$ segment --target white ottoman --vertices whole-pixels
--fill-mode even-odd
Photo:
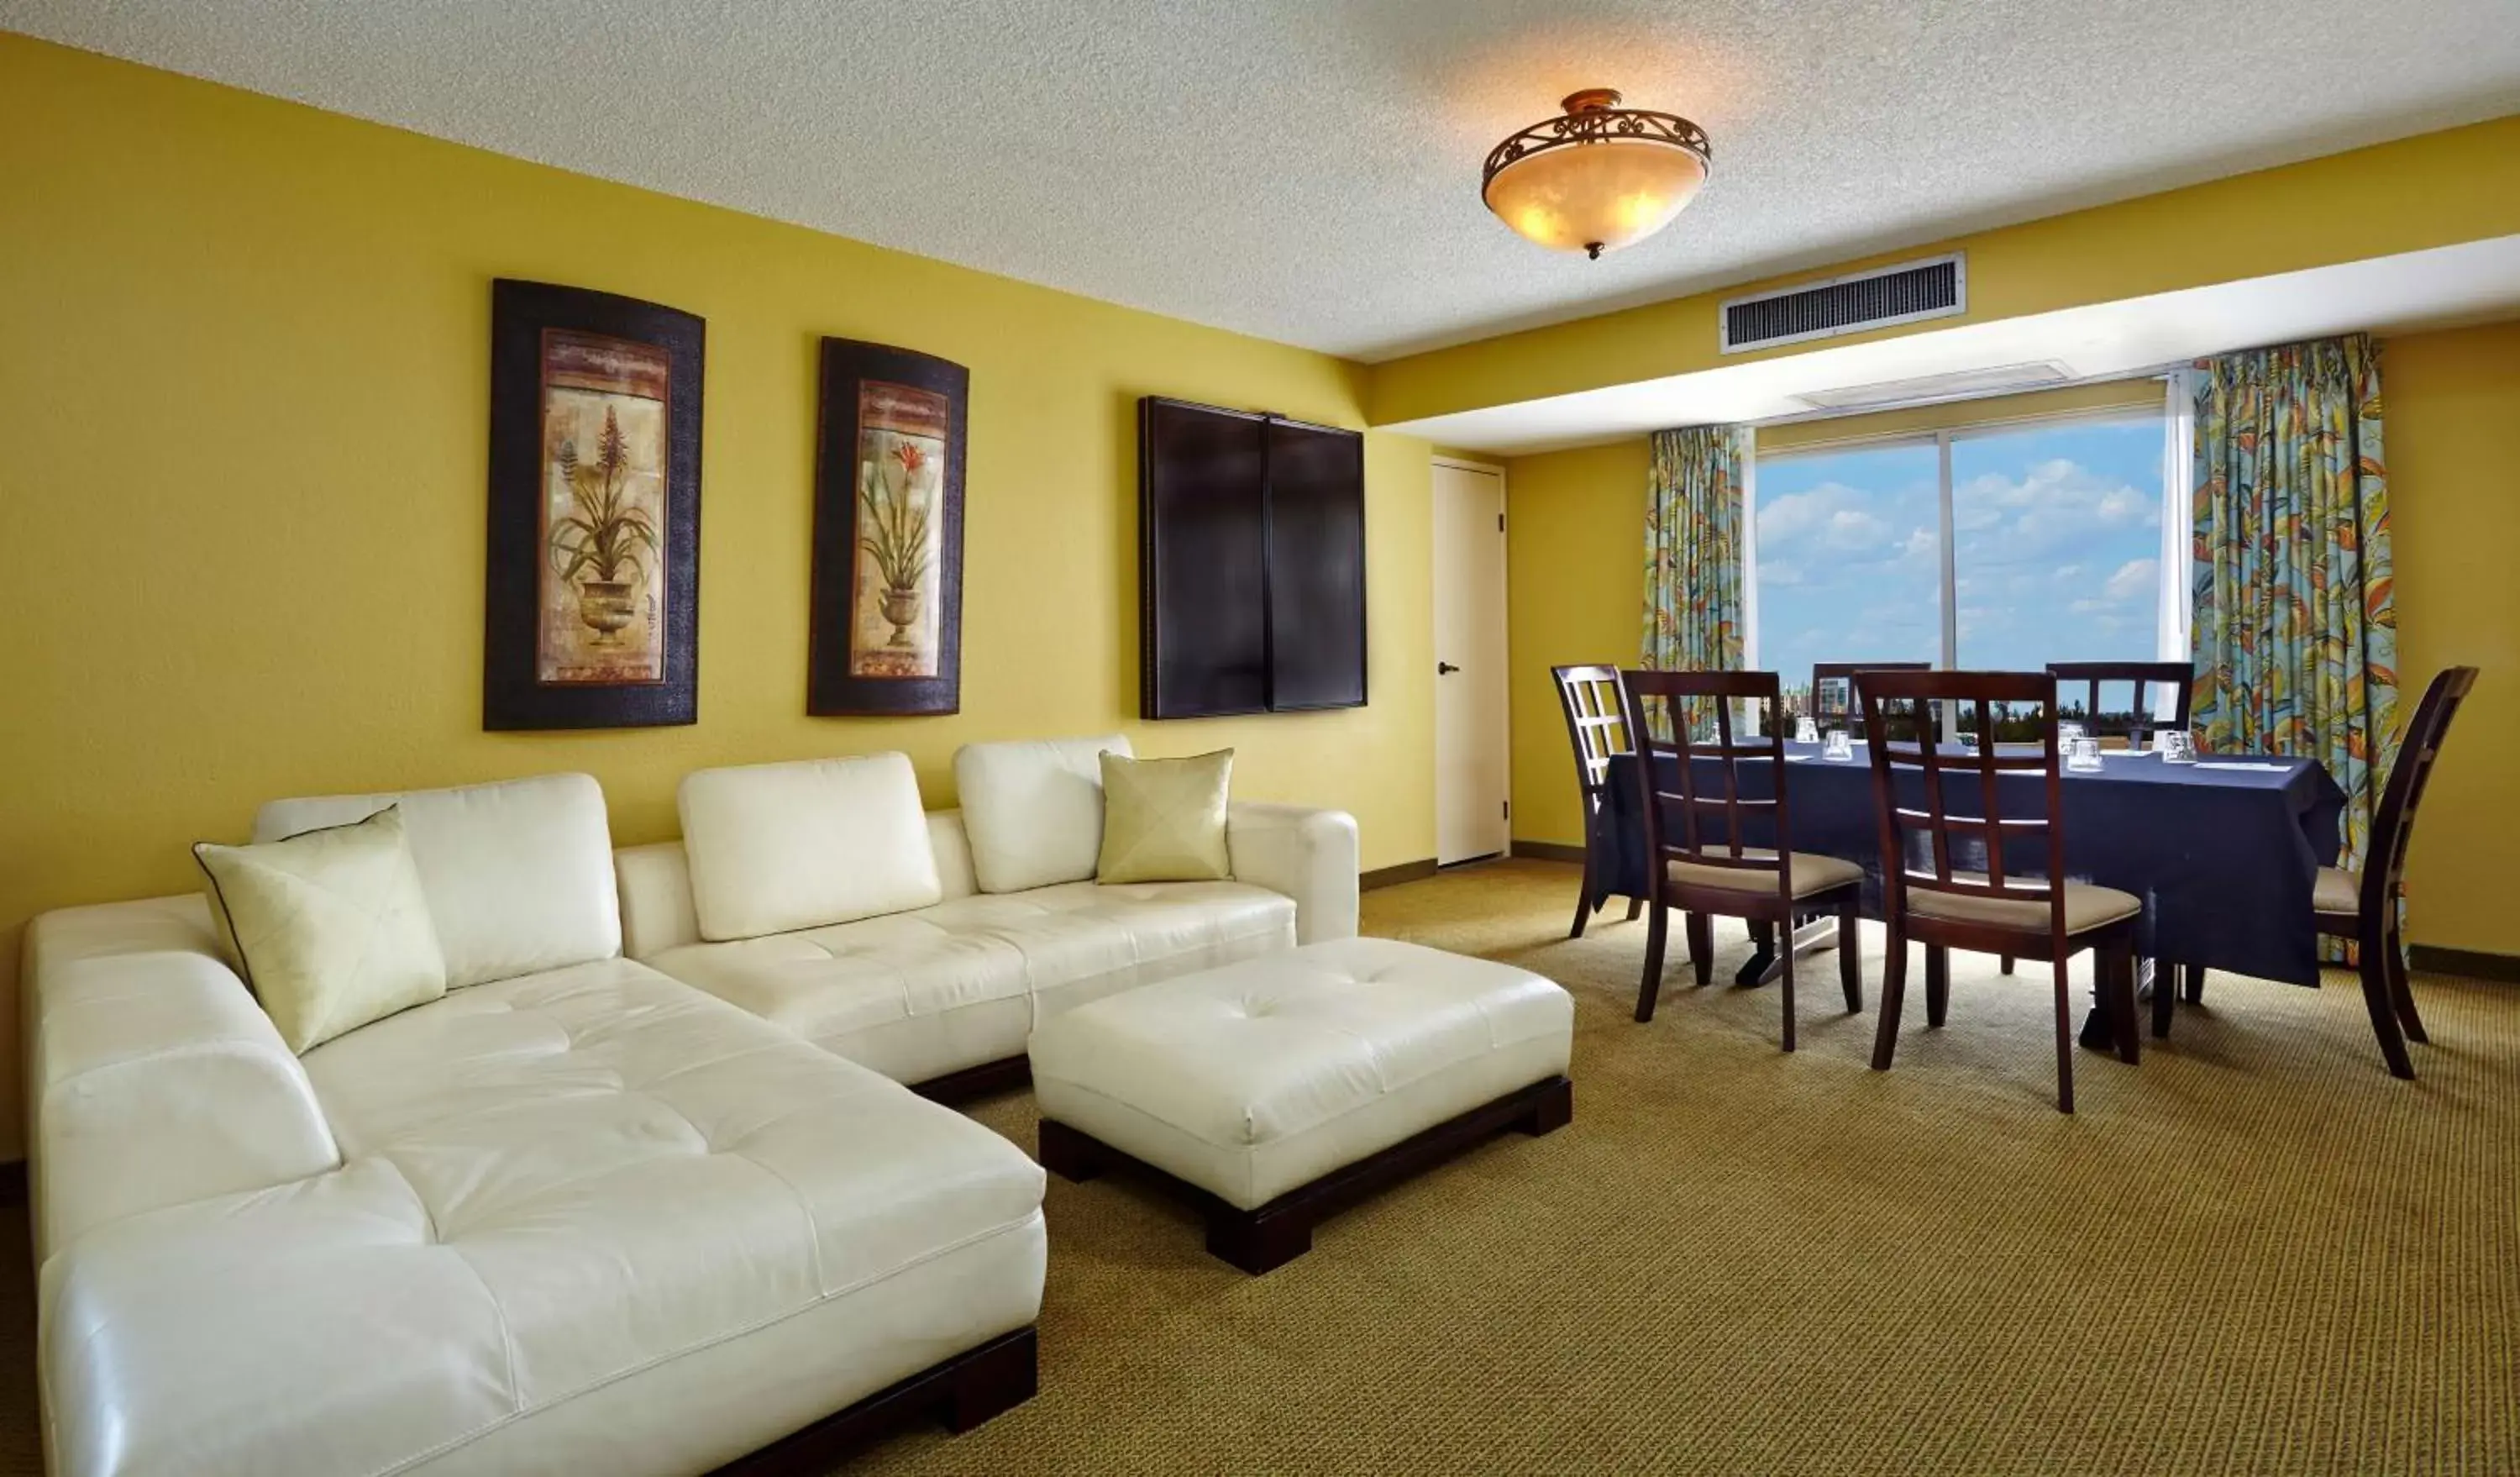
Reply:
[[[1039,1160],[1067,1180],[1088,1180],[1107,1167],[1148,1169],[1192,1197],[1207,1213],[1209,1250],[1247,1272],[1263,1273],[1310,1249],[1313,1226],[1332,1212],[1506,1127],[1542,1135],[1569,1121],[1573,1000],[1555,983],[1515,967],[1388,939],[1353,938],[1299,948],[1114,995],[1057,1016],[1031,1035],[1029,1057],[1041,1117]]]

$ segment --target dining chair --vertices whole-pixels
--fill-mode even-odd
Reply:
[[[2132,745],[2148,746],[2145,741],[2157,731],[2184,731],[2189,724],[2194,678],[2193,665],[2186,662],[2085,661],[2048,663],[2047,671],[2058,680],[2060,698],[2080,685],[2085,694],[2083,724],[2094,738],[2110,735],[2126,738]],[[2115,726],[2100,722],[2102,686],[2132,684],[2133,694],[2127,720]],[[2172,698],[2172,714],[2165,718],[2158,713],[2159,704],[2151,699],[2156,689],[2167,689]]]
[[[2419,806],[2452,721],[2479,676],[2477,667],[2447,667],[2433,679],[2405,733],[2376,812],[2364,867],[2360,872],[2328,867],[2318,872],[2313,893],[2314,926],[2318,935],[2354,941],[2361,985],[2373,1030],[2390,1074],[2408,1081],[2416,1077],[2406,1042],[2429,1043],[2408,985],[2400,915],[2405,860]],[[2174,1006],[2168,992],[2157,983],[2153,1003],[2153,1035],[2167,1037]]]
[[[1627,738],[1619,694],[1619,672],[1613,665],[1553,665],[1552,669],[1576,762],[1580,811],[1584,825],[1584,874],[1569,938],[1582,938],[1589,916],[1600,910],[1611,894],[1608,877],[1600,875],[1598,862],[1611,759],[1634,750]],[[1639,916],[1644,899],[1631,896],[1626,918],[1632,921]]]
[[[2140,1059],[2133,950],[2142,904],[2131,893],[2072,880],[2066,873],[2054,679],[2045,673],[1939,672],[1868,673],[1859,691],[1869,745],[1882,851],[1883,908],[1889,939],[1872,1067],[1887,1071],[1895,1052],[1910,941],[1925,945],[1927,1026],[1943,1026],[1949,998],[1949,950],[1958,949],[2049,962],[2054,985],[2058,1108],[2073,1112],[2074,1004],[2068,976],[2071,956],[2090,949],[2119,1054],[2130,1063]],[[1955,702],[1973,709],[1978,734],[1994,734],[1994,708],[2038,708],[2038,751],[1982,741],[1971,751],[1943,754],[1934,743],[1895,742],[1889,736],[1898,711]]]
[[[1841,983],[1849,1011],[1861,1011],[1860,950],[1856,931],[1864,872],[1855,862],[1792,850],[1780,683],[1775,672],[1670,672],[1632,670],[1619,674],[1627,731],[1637,738],[1637,783],[1643,821],[1650,924],[1635,1019],[1649,1022],[1659,994],[1669,910],[1683,910],[1696,985],[1709,985],[1712,966],[1712,917],[1732,917],[1790,930],[1797,913],[1835,912]],[[1782,1047],[1796,1050],[1795,951],[1788,945],[1781,965]],[[1735,738],[1733,713],[1736,702],[1759,708],[1758,737]],[[1711,705],[1714,715],[1712,738],[1691,734],[1690,716]],[[1673,739],[1660,740],[1648,720],[1653,703],[1660,703]],[[1764,771],[1765,784],[1743,783]]]

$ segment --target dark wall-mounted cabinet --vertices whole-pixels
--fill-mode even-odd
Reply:
[[[1361,433],[1148,396],[1140,405],[1142,714],[1156,719],[1358,706],[1367,701],[1363,446]]]

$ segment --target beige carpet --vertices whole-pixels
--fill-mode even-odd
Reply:
[[[2091,1472],[2514,1472],[2520,1454],[2520,988],[2419,976],[2415,988],[2437,1045],[2415,1049],[2418,1084],[2386,1077],[2351,985],[2315,992],[2220,976],[2138,1069],[2080,1052],[2080,1115],[2055,1114],[2045,983],[1958,956],[1950,1025],[1928,1035],[1916,992],[1895,1071],[1866,1070],[1874,1016],[1845,1016],[1825,955],[1810,970],[1798,1055],[1777,1051],[1777,991],[1691,990],[1677,963],[1653,1024],[1629,1020],[1644,929],[1606,914],[1584,942],[1563,940],[1573,870],[1516,862],[1368,895],[1368,929],[1520,962],[1565,983],[1579,1000],[1575,1123],[1548,1139],[1504,1138],[1326,1226],[1309,1256],[1257,1279],[1209,1259],[1188,1213],[1122,1179],[1053,1185],[1041,1396],[967,1436],[903,1435],[845,1468],[867,1473]],[[37,1472],[23,1221],[0,1214],[0,1473]],[[1021,1094],[980,1106],[978,1116],[1030,1146],[1032,1103]],[[1722,924],[1718,978],[1728,978],[1746,942]]]

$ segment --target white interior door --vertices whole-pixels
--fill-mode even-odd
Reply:
[[[1437,661],[1436,709],[1437,862],[1445,865],[1505,853],[1508,843],[1508,749],[1507,596],[1504,477],[1498,470],[1439,463],[1434,466],[1434,625]]]

